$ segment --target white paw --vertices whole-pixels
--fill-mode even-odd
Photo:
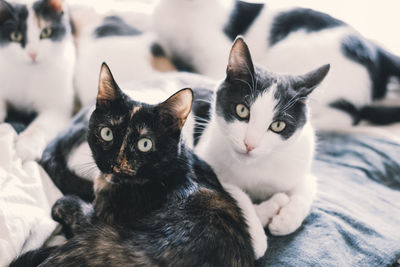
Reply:
[[[304,218],[302,218],[301,214],[297,211],[295,206],[290,206],[292,205],[288,204],[280,210],[279,214],[275,215],[272,219],[270,225],[269,223],[268,227],[272,235],[282,236],[283,235],[287,235],[292,233],[299,228]]]
[[[18,136],[16,144],[16,151],[18,156],[24,161],[32,160],[36,160],[40,159],[41,156],[45,146],[45,142],[43,138],[39,136],[30,135],[22,133]]]
[[[271,221],[272,217],[278,214],[281,209],[282,208],[289,203],[290,199],[286,194],[282,193],[276,193],[269,199],[257,205],[255,205],[255,210],[256,208],[257,215],[261,222],[264,227]]]

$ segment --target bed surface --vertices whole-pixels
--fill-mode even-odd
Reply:
[[[259,262],[259,266],[392,266],[400,257],[400,144],[384,138],[369,136],[365,134],[358,134],[320,133],[319,138],[318,152],[313,167],[314,172],[318,178],[318,191],[317,196],[313,204],[311,213],[306,219],[302,227],[292,235],[281,237],[273,237],[269,235],[269,247],[267,253]]]

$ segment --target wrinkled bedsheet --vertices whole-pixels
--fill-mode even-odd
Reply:
[[[22,252],[39,247],[51,235],[57,224],[50,218],[50,210],[53,204],[61,195],[60,191],[56,188],[51,180],[39,164],[33,161],[22,163],[15,152],[14,146],[17,135],[13,128],[8,124],[4,123],[0,125],[0,266],[6,266],[17,255]]]
[[[289,236],[279,237],[270,236],[267,254],[259,262],[259,266],[400,266],[395,264],[400,258],[400,145],[387,139],[360,134],[321,133],[319,137],[318,153],[313,168],[314,172],[318,177],[318,193],[313,205],[311,212],[300,229]]]

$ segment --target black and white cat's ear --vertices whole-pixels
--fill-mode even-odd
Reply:
[[[326,64],[301,76],[298,76],[293,87],[298,92],[301,97],[307,97],[324,79],[327,75],[330,69],[330,64]]]
[[[238,36],[235,40],[231,49],[229,56],[228,66],[226,71],[228,79],[251,79],[254,74],[254,67],[248,46],[247,45],[242,37]]]
[[[193,99],[193,92],[190,88],[185,88],[177,92],[162,103],[160,105],[162,112],[167,112],[178,120],[177,123],[178,128],[181,129],[185,123],[186,120],[191,110]]]
[[[12,11],[12,7],[9,3],[4,0],[0,0],[0,24],[6,20],[13,17],[12,16],[11,11]]]
[[[101,67],[99,81],[97,99],[97,105],[99,106],[108,105],[108,104],[121,98],[122,96],[122,92],[115,81],[111,72],[107,64],[103,63]]]

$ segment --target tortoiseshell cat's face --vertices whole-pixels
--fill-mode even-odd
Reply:
[[[91,117],[89,123],[88,140],[93,156],[98,167],[109,183],[122,183],[126,182],[142,184],[159,179],[178,156],[181,129],[190,111],[192,102],[192,92],[189,88],[181,90],[162,103],[155,105],[150,105],[132,100],[120,90],[107,66],[103,64],[101,72],[96,108]]]

